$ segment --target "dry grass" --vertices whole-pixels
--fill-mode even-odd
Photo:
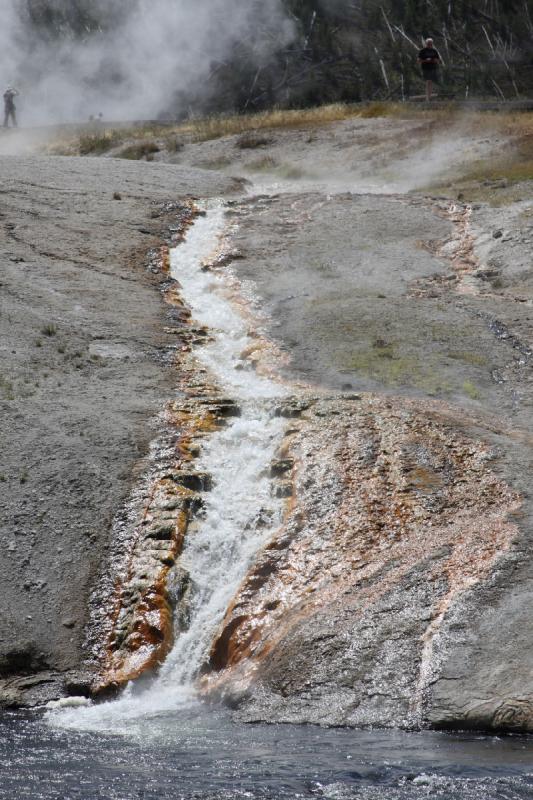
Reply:
[[[272,144],[273,140],[272,138],[256,133],[252,131],[242,135],[238,138],[235,144],[237,148],[242,150],[251,149],[255,149]]]
[[[271,156],[266,156],[259,158],[255,159],[249,162],[245,166],[249,171],[254,172],[272,171],[279,166],[278,162]]]
[[[364,105],[337,104],[301,110],[274,110],[257,114],[210,117],[190,120],[181,124],[155,124],[94,130],[88,129],[78,134],[64,135],[47,148],[49,153],[71,155],[97,155],[116,150],[121,157],[151,159],[157,150],[176,153],[186,144],[199,143],[234,135],[236,149],[258,151],[258,157],[249,161],[245,166],[252,172],[278,172],[284,177],[299,178],[301,173],[285,175],[286,167],[268,156],[260,157],[261,148],[272,143],[272,133],[276,130],[310,130],[336,122],[357,118],[370,120],[381,117],[419,121],[416,132],[398,134],[396,145],[398,154],[405,138],[405,145],[409,150],[416,138],[416,147],[426,137],[428,141],[452,131],[460,136],[502,140],[501,154],[489,159],[478,160],[453,181],[448,180],[428,188],[439,194],[472,202],[480,201],[499,206],[522,199],[525,182],[533,180],[533,113],[512,111],[467,111],[454,103],[433,108],[411,104],[377,102]],[[214,169],[225,169],[231,164],[231,160],[221,156],[198,166]]]
[[[74,143],[71,145],[76,149],[78,154],[83,156],[88,155],[99,155],[104,153],[120,142],[120,138],[117,131],[112,130],[104,131],[106,130],[93,133],[85,133],[79,136],[77,149]]]
[[[332,122],[351,118],[358,115],[361,110],[359,106],[344,104],[334,104],[310,109],[292,110],[274,110],[255,114],[212,117],[192,121],[182,128],[196,141],[205,141],[231,135],[241,135],[252,132],[279,129],[295,129],[322,125]]]
[[[257,114],[222,116],[193,119],[187,122],[175,125],[161,124],[113,128],[98,130],[87,130],[72,134],[64,133],[44,148],[51,155],[99,155],[121,145],[132,146],[140,141],[157,139],[163,148],[175,153],[187,142],[202,142],[233,135],[241,136],[239,147],[251,149],[268,143],[266,137],[257,136],[257,132],[278,129],[296,129],[323,125],[360,116],[399,115],[400,104],[372,104],[365,106],[342,104],[334,104],[310,109],[294,110],[274,110]]]
[[[235,146],[242,149],[253,149],[272,143],[267,133],[277,129],[292,130],[315,128],[332,123],[356,118],[367,119],[386,117],[427,120],[450,123],[454,117],[459,118],[460,114],[451,106],[428,110],[411,104],[376,102],[365,104],[334,104],[306,109],[288,110],[278,109],[254,114],[226,115],[192,119],[181,124],[152,124],[99,129],[89,128],[77,133],[64,133],[44,147],[48,153],[56,155],[99,155],[122,145],[132,147],[139,142],[156,140],[160,148],[176,153],[187,143],[203,142],[229,136],[239,136]]]

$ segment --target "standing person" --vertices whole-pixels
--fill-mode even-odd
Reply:
[[[433,83],[438,81],[438,67],[441,63],[441,58],[439,53],[434,46],[433,39],[427,38],[425,42],[425,47],[418,52],[418,60],[421,65],[423,77],[426,83],[426,99],[429,103],[432,97]]]
[[[18,93],[15,89],[8,86],[3,96],[4,102],[4,127],[7,128],[9,123],[9,119],[11,118],[13,127],[17,127],[16,108],[14,100]]]

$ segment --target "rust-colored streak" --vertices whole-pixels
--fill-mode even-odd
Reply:
[[[475,239],[471,227],[472,209],[469,205],[457,204],[448,204],[444,207],[435,205],[435,210],[439,215],[452,222],[452,234],[443,241],[419,242],[420,246],[440,258],[449,262],[451,269],[451,273],[442,275],[435,275],[415,281],[410,292],[411,296],[418,297],[433,297],[444,291],[452,289],[460,294],[479,294],[482,288],[483,294],[489,294],[488,286],[475,280],[477,274],[481,266],[475,247]]]
[[[200,373],[190,351],[197,341],[205,341],[207,330],[193,325],[190,311],[184,303],[178,281],[170,280],[163,289],[164,300],[173,310],[174,327],[167,331],[178,336],[181,344],[176,356],[177,384],[186,399],[168,404],[165,415],[165,426],[173,442],[172,453],[164,458],[156,457],[153,466],[154,473],[144,491],[144,503],[131,536],[126,565],[122,569],[111,599],[109,633],[103,649],[99,674],[92,689],[96,695],[119,687],[161,664],[173,645],[173,605],[168,589],[169,574],[181,554],[190,521],[202,503],[201,494],[208,489],[208,478],[194,472],[191,466],[199,450],[199,440],[224,424],[226,417],[238,413],[232,402],[221,397],[204,373]],[[199,213],[191,202],[179,209],[180,231],[173,234],[173,244],[183,240],[187,229]],[[164,245],[159,252],[159,269],[167,274],[170,270],[170,250]]]
[[[435,595],[432,617],[420,649],[431,639],[446,610],[461,593],[488,576],[517,533],[508,515],[518,509],[522,500],[490,469],[491,448],[460,433],[435,413],[435,406],[413,401],[362,396],[358,401],[320,400],[306,415],[301,431],[294,435],[289,453],[297,465],[294,476],[296,500],[282,529],[260,555],[232,603],[211,652],[211,673],[203,677],[204,691],[215,692],[248,684],[255,672],[296,625],[329,605],[345,603],[345,597],[357,597],[357,614],[361,614],[394,589],[416,565],[428,564],[428,581],[444,582],[444,589]]]

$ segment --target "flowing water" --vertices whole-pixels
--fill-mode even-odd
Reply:
[[[195,467],[212,475],[214,489],[205,495],[203,515],[189,532],[179,566],[190,574],[192,589],[188,612],[190,621],[188,629],[177,636],[176,644],[157,676],[130,685],[118,701],[84,707],[62,708],[49,716],[53,725],[72,729],[127,733],[153,715],[186,708],[195,695],[195,680],[209,653],[209,648],[231,600],[260,547],[267,542],[281,521],[282,501],[273,494],[268,469],[283,435],[284,421],[274,414],[275,401],[287,393],[282,385],[257,374],[242,354],[257,342],[251,338],[246,317],[237,311],[228,298],[226,282],[215,273],[201,268],[216,250],[224,230],[224,214],[222,206],[213,206],[190,230],[185,242],[171,253],[171,269],[196,322],[207,326],[212,334],[210,342],[196,350],[198,360],[221,390],[238,403],[240,414],[219,431],[207,437]]]
[[[273,415],[273,405],[284,393],[284,387],[253,372],[242,355],[251,343],[246,319],[229,301],[225,284],[215,273],[201,270],[224,228],[223,210],[215,206],[193,226],[185,243],[172,254],[172,268],[196,321],[210,326],[214,338],[195,353],[223,392],[238,403],[242,414],[206,440],[196,466],[213,475],[214,487],[207,497],[204,516],[188,537],[181,564],[190,572],[193,586],[189,629],[178,637],[174,648],[158,676],[137,682],[116,701],[87,707],[62,708],[43,715],[7,714],[0,720],[0,799],[13,800],[193,800],[268,799],[320,797],[342,800],[441,798],[445,800],[484,800],[533,798],[533,739],[526,737],[505,738],[431,733],[372,732],[322,729],[310,726],[244,725],[234,720],[228,711],[203,705],[195,696],[194,683],[224,612],[255,554],[280,522],[282,503],[272,496],[268,467],[282,436],[283,422]]]
[[[335,800],[529,800],[533,797],[533,751],[531,739],[520,737],[499,738],[470,735],[450,735],[435,733],[369,732],[337,729],[329,730],[308,726],[242,725],[232,721],[225,712],[191,704],[174,713],[168,712],[134,723],[128,736],[49,728],[41,719],[7,715],[0,724],[0,800],[280,800],[304,798],[327,798]]]

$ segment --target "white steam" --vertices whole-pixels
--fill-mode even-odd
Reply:
[[[17,104],[24,124],[47,122],[80,121],[102,112],[106,119],[150,119],[167,110],[175,111],[180,94],[208,94],[211,73],[215,65],[227,62],[237,46],[245,44],[251,62],[260,66],[266,64],[276,50],[290,41],[293,35],[293,26],[284,12],[281,0],[114,0],[86,2],[89,8],[99,10],[110,23],[99,31],[76,37],[66,27],[58,38],[47,36],[41,27],[38,36],[27,19],[26,0],[2,0],[2,18],[0,28],[0,86],[14,85],[21,93]]]

